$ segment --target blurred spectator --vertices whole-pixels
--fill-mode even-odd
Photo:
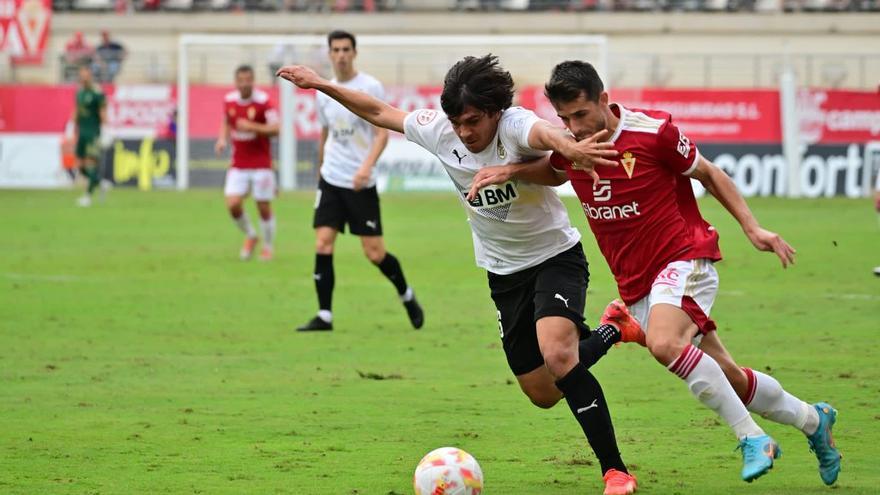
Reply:
[[[110,39],[109,31],[101,31],[102,41],[96,50],[97,56],[95,63],[95,72],[98,76],[98,80],[102,82],[113,82],[121,68],[121,64],[127,54],[125,48],[119,43]]]
[[[83,36],[83,32],[77,31],[69,41],[65,44],[65,61],[70,65],[76,66],[86,64],[90,64],[94,55],[94,49],[87,44]]]
[[[169,115],[168,119],[157,131],[157,137],[164,140],[172,140],[176,139],[177,131],[177,110],[178,109],[174,108]]]

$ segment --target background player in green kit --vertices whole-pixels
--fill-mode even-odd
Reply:
[[[106,119],[106,102],[105,97],[100,87],[94,84],[91,69],[85,65],[80,67],[79,72],[80,87],[77,91],[73,120],[74,124],[74,134],[76,139],[75,152],[78,167],[84,176],[88,178],[87,192],[77,201],[80,206],[86,207],[91,205],[91,196],[101,181],[99,166],[101,147],[100,138],[102,125]]]

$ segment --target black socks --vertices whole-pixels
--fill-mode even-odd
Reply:
[[[579,363],[564,377],[556,382],[557,387],[562,391],[571,410],[585,434],[589,443],[599,460],[603,474],[612,468],[624,472],[628,472],[620,456],[609,411],[600,384],[584,365]]]
[[[590,332],[588,337],[579,342],[579,360],[588,369],[597,362],[603,356],[607,353],[611,346],[620,341],[621,336],[619,330],[613,326],[608,324],[604,324]]]
[[[321,310],[331,311],[332,301],[332,294],[335,282],[333,263],[333,254],[328,255],[316,254],[314,275],[315,285],[318,297],[320,311]]]
[[[408,286],[399,262],[391,253],[386,253],[384,259],[376,265],[385,276],[390,280],[397,290],[398,295],[405,295]]]

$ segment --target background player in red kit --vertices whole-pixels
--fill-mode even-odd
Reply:
[[[260,228],[263,238],[263,245],[260,256],[263,261],[272,259],[276,224],[271,208],[271,202],[277,190],[271,155],[270,138],[278,134],[279,128],[277,112],[266,93],[254,88],[254,71],[250,66],[242,65],[235,70],[235,90],[226,95],[224,101],[224,117],[215,149],[218,156],[224,152],[231,139],[232,145],[232,155],[231,166],[227,173],[224,190],[227,206],[234,222],[246,236],[240,254],[242,260],[251,259],[258,241],[258,236],[243,208],[243,200],[250,192],[256,201],[260,217]]]
[[[620,295],[635,318],[629,322],[645,329],[647,346],[654,357],[685,382],[695,397],[730,424],[740,442],[744,461],[742,478],[749,482],[766,473],[781,452],[776,442],[755,423],[748,411],[802,430],[819,461],[820,477],[829,486],[837,479],[841,459],[830,434],[837,413],[828,403],[809,405],[785,391],[773,377],[737,365],[719,339],[709,314],[718,290],[718,276],[713,263],[721,259],[717,231],[701,217],[692,189],[691,178],[697,179],[735,217],[756,249],[775,252],[785,267],[793,262],[795,250],[776,233],[762,229],[727,174],[700,155],[695,145],[673,123],[670,115],[661,111],[628,109],[611,103],[596,70],[588,63],[572,61],[557,65],[544,89],[566,127],[578,141],[599,135],[607,139],[606,148],[617,152],[618,163],[599,158],[590,164],[573,164],[557,154],[534,162],[482,170],[474,180],[472,191],[514,176],[535,182],[554,183],[554,175],[564,172],[575,188],[598,244],[615,277]],[[601,168],[601,179],[593,171],[595,165],[616,165]],[[617,310],[625,314],[628,308],[617,302]]]

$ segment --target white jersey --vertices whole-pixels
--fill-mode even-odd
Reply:
[[[323,161],[320,172],[323,179],[334,186],[353,189],[353,177],[366,158],[373,143],[375,130],[370,123],[362,119],[331,98],[318,91],[316,101],[318,119],[322,127],[328,128],[328,135],[323,152]],[[336,79],[332,81],[340,86],[364,92],[379,99],[385,99],[383,86],[379,81],[367,74],[360,72],[353,79],[340,83]],[[375,186],[375,168],[373,173],[366,187]]]
[[[532,126],[540,119],[532,112],[518,106],[503,111],[493,143],[480,153],[471,153],[456,135],[446,115],[434,110],[417,110],[407,115],[404,125],[405,137],[438,157],[459,192],[459,197],[467,212],[472,234],[477,265],[495,274],[504,275],[515,273],[538,264],[574,246],[580,239],[580,233],[572,227],[566,210],[553,188],[514,179],[503,184],[482,188],[475,200],[468,202],[466,197],[474,176],[482,167],[523,161],[537,157],[544,153],[528,147],[528,136]]]

